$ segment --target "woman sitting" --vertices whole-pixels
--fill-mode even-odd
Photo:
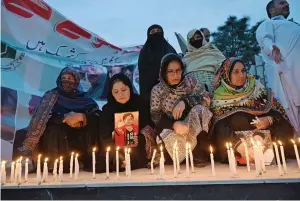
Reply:
[[[197,80],[201,84],[205,87],[207,91],[212,93],[213,89],[213,83],[215,76],[215,74],[223,61],[225,60],[225,56],[219,51],[220,50],[211,43],[207,43],[203,34],[200,30],[194,29],[189,32],[187,36],[188,48],[188,52],[184,55],[183,61],[186,65],[185,73],[189,74]]]
[[[251,75],[247,75],[244,62],[236,58],[229,58],[223,62],[216,78],[215,88],[212,104],[212,109],[214,116],[213,133],[213,137],[216,143],[220,156],[221,162],[227,162],[227,154],[225,144],[227,142],[233,142],[233,146],[235,150],[239,149],[238,145],[240,138],[236,135],[235,131],[243,131],[259,129],[262,130],[270,130],[272,139],[281,140],[287,147],[286,152],[288,152],[289,139],[293,137],[294,131],[286,116],[282,107],[273,97],[272,93],[267,89]],[[239,162],[243,163],[244,159]]]
[[[193,151],[196,165],[203,166],[205,161],[203,151],[200,149],[207,150],[208,144],[201,146],[199,143],[204,141],[207,136],[208,127],[212,114],[206,106],[210,106],[210,100],[208,95],[204,91],[203,87],[200,86],[196,80],[189,76],[183,76],[184,66],[179,56],[171,53],[163,57],[161,64],[160,77],[160,83],[153,88],[151,98],[151,113],[152,119],[155,124],[155,128],[158,135],[158,141],[161,142],[162,140],[170,156],[172,156],[173,145],[177,142],[179,153],[179,160],[182,161],[185,159],[185,146],[187,142],[190,144]]]
[[[38,108],[31,119],[27,135],[23,144],[24,145],[17,150],[23,155],[30,155],[35,152],[53,160],[63,155],[65,164],[69,166],[67,161],[70,157],[71,152],[76,152],[80,154],[79,160],[84,160],[87,158],[88,150],[91,150],[91,146],[97,144],[97,139],[99,111],[98,106],[93,99],[85,97],[85,94],[80,92],[77,90],[80,80],[79,74],[74,69],[67,67],[62,70],[56,81],[57,87],[45,93]],[[69,170],[66,166],[64,169]]]
[[[117,146],[121,148],[119,152],[121,161],[120,166],[124,168],[124,148],[131,148],[131,169],[143,168],[147,166],[147,162],[151,158],[151,154],[155,145],[154,132],[151,126],[152,123],[150,117],[146,116],[147,112],[142,104],[141,97],[133,93],[133,88],[130,79],[125,75],[121,73],[115,75],[109,80],[107,100],[108,101],[103,107],[100,119],[101,124],[100,131],[100,137],[104,148],[102,153],[105,153],[105,148],[110,147],[115,151]],[[105,171],[105,164],[103,165],[99,164],[97,171],[101,172]],[[115,119],[115,115],[122,112],[121,118]],[[138,117],[133,113],[138,111]],[[114,160],[110,162],[114,163],[115,161],[114,157],[110,157]],[[114,164],[111,169],[116,167]]]

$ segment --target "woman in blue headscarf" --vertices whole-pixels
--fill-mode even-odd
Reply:
[[[52,160],[61,156],[66,156],[63,158],[68,159],[72,151],[79,153],[82,160],[84,160],[91,146],[97,145],[98,121],[99,111],[98,106],[94,100],[86,97],[85,93],[79,92],[78,89],[80,78],[78,72],[72,68],[66,67],[61,72],[56,81],[57,87],[45,93],[42,99],[39,107],[34,114],[31,120],[27,134],[23,146],[18,149],[19,154],[30,156],[37,151],[43,155],[48,157]]]

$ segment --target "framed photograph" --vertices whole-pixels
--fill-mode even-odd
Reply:
[[[234,149],[234,150],[241,154],[242,157],[245,158],[245,149],[244,145],[245,143],[248,148],[249,156],[252,161],[254,161],[254,155],[252,143],[252,139],[257,142],[258,140],[263,147],[263,151],[264,155],[265,165],[270,165],[275,164],[274,156],[273,147],[271,136],[271,134],[269,130],[249,130],[247,131],[239,131],[235,132],[238,139],[239,139],[236,144],[235,142]]]
[[[115,139],[115,142],[116,146],[123,147],[136,147],[138,144],[139,124],[138,126],[139,118],[139,112],[126,112],[124,113],[116,113],[115,116],[115,130],[113,138]]]

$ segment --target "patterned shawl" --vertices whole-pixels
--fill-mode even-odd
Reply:
[[[159,121],[162,114],[163,113],[167,114],[172,119],[172,112],[174,107],[182,100],[189,104],[190,107],[193,107],[198,104],[202,104],[202,96],[206,93],[204,89],[196,80],[189,76],[182,76],[182,80],[179,84],[175,86],[171,86],[167,83],[166,78],[166,70],[168,65],[171,61],[175,60],[179,61],[184,71],[184,66],[181,60],[178,55],[170,53],[164,56],[161,63],[160,78],[160,83],[155,86],[152,90],[151,97],[151,114],[153,122],[156,123]]]
[[[230,80],[230,74],[236,62],[240,62],[244,64],[243,61],[236,58],[229,58],[224,61],[222,65],[217,74],[215,82],[215,88],[214,95],[212,103],[212,111],[214,114],[214,123],[231,115],[237,112],[244,112],[255,115],[260,115],[268,113],[271,109],[275,110],[279,112],[287,119],[284,110],[280,104],[274,99],[271,91],[266,89],[261,83],[256,81],[252,75],[248,75],[245,83],[242,88],[235,87]]]
[[[192,29],[188,34],[187,37],[188,47],[188,51],[185,55],[183,59],[183,61],[186,65],[186,73],[188,73],[201,70],[210,71],[214,73],[218,70],[221,64],[225,59],[225,57],[223,54],[217,47],[210,43],[207,43],[204,36],[202,32],[196,29]],[[202,47],[198,48],[198,49],[194,47],[190,44],[190,40],[197,31],[201,33],[203,37]]]
[[[57,79],[56,84],[57,82],[57,87],[45,93],[45,94],[42,98],[41,103],[39,107],[33,115],[31,120],[26,138],[23,144],[23,147],[19,148],[19,151],[29,151],[27,150],[33,151],[38,143],[46,128],[48,122],[51,117],[51,114],[57,114],[61,111],[55,107],[56,103],[64,106],[66,110],[70,111],[79,112],[87,114],[93,113],[97,111],[98,107],[96,102],[90,98],[85,97],[85,94],[80,92],[76,89],[74,92],[68,93],[64,92],[62,88],[61,77],[65,74],[72,74],[78,84],[80,80],[79,75],[73,68],[65,67],[61,72]]]

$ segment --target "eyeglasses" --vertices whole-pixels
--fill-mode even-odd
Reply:
[[[170,71],[172,70],[168,71],[170,70],[167,71],[167,75],[174,76],[175,75],[182,74],[182,69],[176,69],[178,70]]]

